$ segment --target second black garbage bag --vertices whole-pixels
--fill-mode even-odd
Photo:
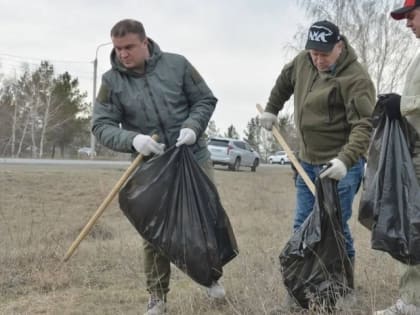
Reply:
[[[353,286],[353,272],[351,263],[346,253],[341,216],[341,211],[336,181],[328,178],[321,179],[317,178],[315,185],[316,189],[315,204],[312,212],[297,231],[293,234],[280,254],[280,262],[283,281],[288,292],[301,307],[308,308],[312,305],[328,309],[333,309],[338,299],[346,294]]]
[[[144,163],[127,182],[120,192],[119,201],[121,209],[142,237],[149,242],[169,258],[171,262],[201,285],[209,286],[222,276],[222,267],[238,254],[238,248],[229,219],[222,205],[216,188],[195,160],[193,155],[189,148],[185,146],[169,148],[165,153]]]
[[[405,264],[420,264],[420,188],[411,156],[412,145],[417,135],[405,118],[390,121],[381,111],[379,101],[378,104],[377,125],[369,148],[367,165],[359,209],[359,222],[372,231],[371,244],[373,249],[387,252],[396,259]]]

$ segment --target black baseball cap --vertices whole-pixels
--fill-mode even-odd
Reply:
[[[335,44],[341,40],[341,36],[338,27],[333,23],[326,20],[316,22],[309,28],[307,41],[306,44],[305,49],[309,50],[310,49],[316,50],[324,52],[330,52],[334,48]]]
[[[403,7],[395,10],[390,13],[392,18],[393,18],[396,20],[400,20],[405,18],[407,13],[411,11],[420,6],[420,0],[405,0]]]

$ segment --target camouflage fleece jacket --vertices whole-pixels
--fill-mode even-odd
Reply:
[[[112,69],[105,73],[102,78],[102,83],[94,107],[92,131],[100,143],[115,151],[135,153],[132,144],[133,138],[139,133],[148,135],[157,134],[161,143],[165,143],[167,148],[175,144],[181,128],[190,128],[194,130],[197,136],[197,142],[191,146],[196,158],[200,162],[209,158],[209,154],[203,134],[215,108],[217,101],[203,79],[185,57],[175,54],[162,52],[156,43],[149,39],[150,58],[146,61],[145,72],[140,74],[124,67],[118,60],[114,50],[111,54]]]
[[[371,116],[375,103],[375,89],[368,73],[358,61],[355,52],[344,37],[345,46],[332,72],[319,72],[313,64],[309,52],[304,51],[297,55],[289,64],[285,65],[272,90],[265,111],[277,115],[289,98],[294,94],[294,117],[299,139],[299,156],[301,160],[313,164],[323,164],[337,156],[349,169],[367,150],[372,129]]]

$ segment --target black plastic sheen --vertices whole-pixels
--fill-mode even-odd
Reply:
[[[359,207],[358,221],[372,231],[371,244],[373,249],[387,252],[396,259],[406,264],[420,264],[420,190],[411,156],[411,149],[415,132],[405,119],[390,120],[378,110],[376,128],[369,149],[367,166],[363,186],[363,190]]]
[[[127,182],[120,192],[119,199],[121,209],[142,237],[165,255],[178,267],[198,283],[207,287],[222,276],[222,267],[238,254],[238,249],[232,228],[227,215],[220,201],[216,188],[195,160],[189,148],[184,145],[178,148],[172,147],[163,154],[144,163]]]
[[[297,231],[293,235],[284,248],[280,255],[281,272],[286,289],[299,305],[306,309],[314,305],[328,309],[333,309],[338,298],[345,295],[353,285],[353,270],[346,252],[341,217],[341,211],[337,188],[337,181],[327,178],[321,179],[317,178],[315,183],[316,189],[315,204],[312,212]]]

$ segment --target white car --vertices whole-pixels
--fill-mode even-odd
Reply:
[[[268,157],[268,162],[271,164],[279,164],[283,165],[287,163],[290,163],[290,160],[287,155],[284,151],[278,151]]]
[[[89,147],[80,147],[77,152],[80,157],[84,156],[89,157],[94,157],[96,156],[96,152]]]
[[[208,140],[208,148],[211,154],[211,158],[213,165],[227,165],[230,170],[234,171],[238,171],[241,166],[250,167],[252,172],[255,172],[258,166],[260,161],[260,157],[258,153],[246,142],[241,140],[227,138],[213,137]]]

